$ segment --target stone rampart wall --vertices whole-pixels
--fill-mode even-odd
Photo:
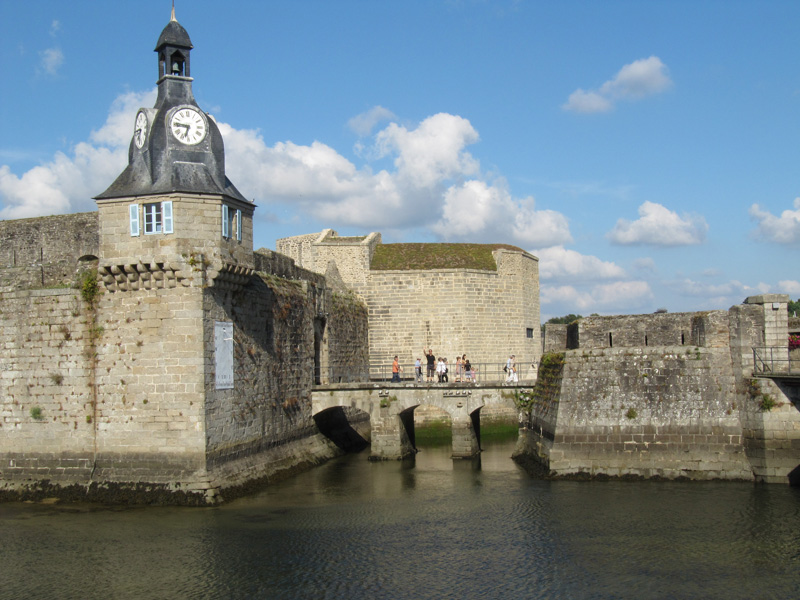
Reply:
[[[157,497],[169,502],[202,503],[214,500],[221,490],[245,489],[250,482],[320,461],[338,451],[320,437],[310,413],[310,393],[315,375],[315,363],[336,364],[352,372],[367,363],[367,307],[352,294],[334,294],[318,274],[296,267],[291,259],[272,253],[254,257],[261,274],[233,291],[200,285],[209,278],[201,273],[190,284],[161,288],[102,286],[90,305],[75,288],[29,290],[11,289],[1,293],[0,340],[5,350],[0,360],[0,456],[0,495],[19,497],[68,494],[71,483],[82,488],[71,497],[141,502]],[[215,390],[214,323],[218,320],[234,322],[234,390]],[[2,275],[13,279],[22,267],[4,268]],[[207,266],[198,262],[196,269],[202,272]]]
[[[524,421],[516,456],[522,460],[533,458],[548,474],[559,476],[629,476],[704,479],[739,479],[800,484],[800,393],[790,380],[753,377],[753,347],[765,344],[765,331],[775,327],[777,313],[785,312],[786,297],[755,297],[726,311],[646,316],[637,328],[636,317],[591,318],[569,327],[578,348],[564,352],[564,369],[555,404],[534,403]],[[644,332],[655,332],[655,339],[665,339],[683,330],[690,323],[693,340],[701,345],[601,347],[609,331],[624,344],[641,337]],[[771,333],[779,345],[774,350],[785,353],[785,333]],[[543,386],[543,361],[536,387]]]
[[[702,313],[664,313],[602,317],[598,316],[585,317],[570,325],[568,336],[568,348],[610,348],[664,346],[690,346],[719,347],[728,345],[727,311],[710,311]]]
[[[741,401],[736,390],[736,379],[730,367],[730,356],[726,349],[673,347],[574,350],[566,352],[563,374],[556,407],[534,408],[525,436],[529,451],[542,456],[550,472],[559,475],[596,475],[707,479],[752,479],[753,475],[744,448],[739,412]]]
[[[319,239],[321,239],[328,235],[334,235],[337,233],[330,229],[326,229],[321,232],[301,235],[276,240],[276,251],[282,255],[290,258],[299,266],[309,269],[313,269],[314,261],[313,244]],[[263,253],[264,249],[258,251]]]
[[[285,279],[300,280],[306,281],[322,287],[325,283],[325,278],[318,273],[309,270],[299,265],[291,258],[285,255],[265,249],[262,249],[254,253],[254,263],[256,271]]]
[[[367,285],[355,287],[356,292],[367,301],[370,319],[370,359],[375,364],[390,364],[395,353],[403,364],[411,365],[424,349],[433,348],[435,356],[445,356],[454,367],[456,355],[467,354],[473,364],[491,364],[499,367],[512,352],[521,360],[538,360],[541,350],[538,303],[530,299],[538,297],[538,262],[528,255],[501,250],[498,257],[499,265],[497,272],[466,269],[415,271],[371,271]]]
[[[71,289],[42,289],[0,293],[0,341],[3,351],[0,355],[0,454],[5,459],[0,465],[0,479],[11,479],[21,474],[29,477],[34,473],[43,478],[59,480],[79,475],[87,476],[91,469],[95,430],[92,400],[93,376],[86,358],[91,349],[91,325],[85,305],[76,291]]]
[[[91,212],[6,221],[0,221],[0,290],[26,289],[73,284],[77,268],[97,258],[99,250],[98,229],[98,212]]]
[[[91,212],[4,221],[0,221],[0,267],[15,267],[67,262],[76,265],[81,257],[88,255],[96,257],[98,253],[98,212]]]

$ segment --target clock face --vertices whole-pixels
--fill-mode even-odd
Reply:
[[[189,107],[185,107],[175,111],[171,117],[169,123],[169,127],[172,134],[177,140],[184,144],[193,145],[200,143],[206,137],[207,127],[204,116],[196,109]]]
[[[134,142],[137,148],[142,148],[147,136],[147,128],[148,124],[146,115],[142,110],[136,116],[134,132],[134,137],[133,135]]]

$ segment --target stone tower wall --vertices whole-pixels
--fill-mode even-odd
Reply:
[[[301,259],[304,267],[323,274],[333,260],[344,283],[364,300],[369,308],[370,361],[373,377],[380,376],[391,363],[392,358],[396,353],[409,376],[416,357],[423,358],[423,349],[433,349],[436,356],[448,357],[452,369],[457,355],[467,354],[473,364],[493,372],[492,377],[501,377],[501,368],[509,354],[515,354],[524,375],[541,354],[538,260],[527,253],[503,249],[493,252],[498,270],[448,269],[383,271],[370,269],[371,259],[381,239],[377,232],[363,238],[341,238],[329,229],[321,233],[278,240],[278,250]]]
[[[457,355],[466,354],[472,363],[484,369],[491,367],[496,377],[500,377],[500,368],[509,354],[514,353],[520,361],[534,361],[542,354],[539,321],[538,290],[538,260],[520,252],[500,251],[496,253],[499,269],[495,272],[467,269],[416,271],[371,271],[367,285],[354,288],[367,301],[370,319],[370,358],[373,365],[390,365],[395,353],[407,370],[422,353],[423,349],[433,349],[435,355],[447,357],[452,369]]]
[[[128,198],[98,201],[100,227],[99,231],[101,264],[109,266],[160,263],[170,263],[180,270],[202,261],[212,264],[230,263],[249,267],[253,266],[252,250],[253,242],[252,220],[253,206],[226,199],[225,204],[242,209],[243,223],[242,240],[223,239],[221,235],[221,205],[223,200],[220,196],[186,195],[173,194],[162,196],[154,196],[134,201]],[[132,236],[130,232],[129,207],[132,203],[140,204],[170,200],[173,204],[173,234],[145,234],[140,222],[140,235]]]

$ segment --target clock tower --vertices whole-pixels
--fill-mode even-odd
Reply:
[[[192,43],[186,29],[176,20],[173,6],[170,20],[159,36],[155,49],[158,59],[157,99],[154,107],[139,109],[134,119],[127,166],[110,187],[96,197],[100,216],[100,271],[111,290],[136,289],[141,282],[135,272],[124,278],[125,271],[155,268],[165,269],[171,275],[163,281],[186,280],[192,272],[192,281],[198,282],[197,268],[187,269],[183,263],[189,257],[193,265],[204,264],[203,286],[223,286],[230,282],[227,273],[252,273],[252,217],[255,205],[244,197],[226,176],[223,138],[214,119],[198,107],[192,91],[191,62]]]

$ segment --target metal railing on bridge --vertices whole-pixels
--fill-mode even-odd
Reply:
[[[415,363],[401,364],[401,371],[399,375],[401,383],[494,383],[505,382],[508,378],[508,373],[503,369],[506,365],[505,360],[501,362],[485,362],[471,363],[472,370],[468,373],[448,361],[448,370],[446,380],[440,381],[439,374],[434,374],[432,378],[427,377],[427,362],[422,363],[420,375],[416,373]],[[322,370],[314,380],[320,383],[354,383],[377,382],[391,382],[393,375],[391,362],[358,366],[331,366]],[[538,364],[534,361],[523,361],[517,360],[517,381],[536,379]]]
[[[753,370],[754,376],[773,377],[783,377],[800,378],[800,359],[796,358],[792,358],[788,348],[774,347],[753,347],[754,370]]]

